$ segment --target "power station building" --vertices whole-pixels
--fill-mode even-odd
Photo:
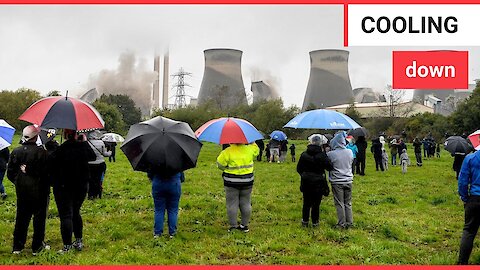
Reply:
[[[222,108],[230,107],[242,104],[247,104],[247,100],[241,72],[241,65],[242,51],[233,49],[209,49],[204,51],[205,63],[205,67],[202,81],[198,97],[198,104],[201,105],[208,102],[212,102]]]
[[[348,62],[349,52],[344,50],[317,50],[310,52],[310,62],[311,64],[310,75],[302,108],[304,110],[311,106],[318,108],[322,108],[342,104],[346,104],[352,101],[353,95],[348,69]]]

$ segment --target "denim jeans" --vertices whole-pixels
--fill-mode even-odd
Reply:
[[[154,202],[155,211],[154,216],[154,235],[161,235],[163,232],[163,227],[165,211],[167,211],[168,221],[168,227],[170,235],[175,235],[177,228],[178,212],[179,202],[181,194],[181,184],[180,177],[174,176],[169,179],[165,179],[158,176],[154,176],[152,180],[152,195]]]

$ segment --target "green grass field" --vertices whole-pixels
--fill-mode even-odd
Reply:
[[[308,265],[364,264],[368,265],[385,264],[452,264],[456,262],[463,223],[463,206],[457,195],[456,181],[451,166],[454,159],[444,150],[440,159],[425,159],[423,167],[409,166],[407,175],[402,175],[399,167],[390,167],[387,172],[375,172],[372,154],[367,156],[366,177],[355,176],[353,190],[353,210],[355,227],[348,230],[335,230],[336,216],[332,195],[323,199],[321,207],[321,225],[317,228],[302,228],[300,224],[301,218],[302,196],[299,190],[299,177],[295,169],[297,164],[289,162],[282,164],[259,162],[255,163],[255,182],[252,198],[253,209],[250,233],[227,232],[227,220],[221,171],[216,168],[215,160],[221,148],[213,144],[205,144],[201,152],[197,167],[187,171],[180,206],[178,235],[172,240],[165,236],[158,239],[153,239],[153,201],[150,194],[151,187],[145,173],[134,172],[122,152],[118,150],[116,163],[107,163],[108,168],[104,185],[104,199],[84,202],[83,210],[85,250],[61,255],[55,252],[62,247],[57,209],[52,195],[47,223],[46,240],[53,248],[34,257],[28,249],[19,256],[11,255],[12,235],[15,219],[15,198],[13,185],[5,178],[4,182],[9,196],[6,201],[0,201],[0,264],[72,264],[76,265],[145,264],[165,265],[176,264],[199,265],[265,264]],[[480,263],[480,252],[476,244],[470,262]],[[297,157],[306,148],[306,142],[296,141]],[[408,151],[414,165],[414,154],[410,144]],[[32,230],[31,226],[26,248],[30,247]]]

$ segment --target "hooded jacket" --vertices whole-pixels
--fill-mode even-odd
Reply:
[[[306,151],[302,153],[299,159],[297,166],[297,171],[301,177],[301,183],[300,188],[301,192],[309,191],[314,192],[321,192],[321,194],[325,196],[329,194],[329,190],[325,175],[325,170],[331,171],[333,167],[329,159],[323,150],[321,146],[315,145],[308,145]]]
[[[40,199],[44,196],[48,195],[49,189],[49,185],[46,179],[47,152],[42,146],[37,146],[35,142],[26,141],[23,145],[16,148],[11,153],[8,163],[7,176],[10,181],[15,184],[17,197],[20,199],[26,199],[34,201]],[[25,164],[25,172],[22,172],[20,166]]]
[[[466,156],[463,162],[460,172],[458,182],[458,191],[462,201],[466,202],[469,196],[473,195],[480,196],[480,151],[476,151],[475,153],[472,153]]]
[[[353,179],[352,168],[353,156],[352,151],[346,148],[346,142],[344,133],[339,133],[331,140],[330,145],[332,149],[327,155],[331,162],[333,167],[329,174],[329,179],[332,184],[348,184],[352,183]]]
[[[381,140],[377,138],[372,140],[371,152],[373,153],[375,157],[381,158],[382,156],[382,145],[380,141]]]

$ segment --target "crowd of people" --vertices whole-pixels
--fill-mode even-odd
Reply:
[[[0,178],[6,173],[8,178],[14,183],[17,197],[17,208],[14,232],[12,253],[20,254],[25,247],[29,223],[33,217],[33,230],[32,251],[34,255],[43,250],[51,248],[45,243],[45,224],[50,196],[51,186],[58,210],[63,247],[59,252],[64,253],[72,249],[83,250],[83,223],[80,210],[85,199],[102,198],[102,184],[106,170],[105,157],[112,158],[115,146],[107,145],[93,133],[88,135],[80,134],[73,130],[64,130],[64,142],[60,145],[53,140],[43,146],[36,144],[40,129],[35,126],[27,126],[22,133],[21,145],[10,152],[7,147],[0,152]],[[335,134],[331,140],[320,134],[314,134],[309,137],[307,149],[301,153],[296,169],[300,177],[300,191],[303,195],[302,217],[301,225],[305,227],[318,227],[320,220],[320,206],[322,199],[332,193],[337,216],[336,228],[347,229],[353,226],[352,195],[352,186],[354,174],[364,176],[367,144],[364,136],[352,137],[341,131]],[[217,165],[222,171],[226,203],[226,210],[229,227],[228,231],[238,230],[248,232],[252,212],[251,195],[254,183],[254,159],[261,161],[263,149],[268,162],[285,162],[289,149],[292,162],[296,162],[295,152],[296,148],[295,144],[288,145],[288,140],[279,141],[270,140],[265,147],[262,139],[251,144],[235,144],[225,145],[217,158]],[[480,216],[477,211],[480,206],[480,156],[478,152],[467,156],[455,157],[454,166],[458,167],[457,175],[460,195],[465,204],[465,222],[458,263],[467,264],[473,245],[473,241],[480,225]],[[163,234],[164,218],[167,212],[168,232],[171,238],[177,234],[178,214],[182,183],[185,178],[184,173],[166,174],[160,171],[151,171],[147,174],[152,184],[152,195],[154,203],[154,237],[157,238]],[[382,135],[372,139],[370,150],[373,154],[376,171],[388,171],[389,164],[402,167],[402,173],[406,173],[410,163],[404,138],[389,138]],[[440,148],[430,136],[422,140],[414,138],[413,145],[417,167],[422,165],[422,145],[424,158],[439,157]],[[5,199],[7,195],[0,181],[0,195]],[[386,150],[387,145],[390,149],[390,159]]]

